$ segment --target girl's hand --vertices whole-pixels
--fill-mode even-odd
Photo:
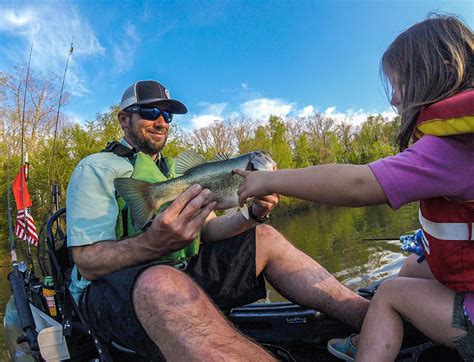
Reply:
[[[251,197],[260,198],[272,194],[268,187],[268,181],[271,176],[271,171],[249,171],[238,169],[232,171],[244,178],[238,191],[239,201],[240,206],[244,206],[243,205],[246,199]]]

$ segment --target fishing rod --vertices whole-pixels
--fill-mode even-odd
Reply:
[[[73,52],[73,45],[74,37],[71,42],[70,48],[68,54],[63,76],[56,116],[52,155],[50,171],[50,183],[49,181],[51,196],[49,211],[49,215],[53,215],[53,207],[57,211],[60,207],[60,200],[59,200],[61,192],[60,185],[54,182],[54,169],[56,149],[56,144],[58,128],[60,111],[63,92],[68,66],[69,61],[71,56]]]
[[[13,235],[12,212],[11,201],[10,178],[10,167],[9,162],[10,164],[9,149],[6,143],[5,134],[5,126],[2,121],[2,131],[3,139],[5,146],[6,150],[7,176],[7,205],[8,225],[9,229],[10,251],[12,264],[14,267],[17,263],[16,246],[15,239]]]
[[[57,108],[55,123],[51,161],[49,172],[49,180],[48,181],[50,193],[50,200],[48,210],[45,215],[38,235],[40,239],[38,243],[37,254],[40,269],[44,277],[45,276],[50,275],[51,271],[48,266],[48,262],[45,262],[47,254],[44,241],[46,237],[46,226],[49,219],[54,213],[60,209],[60,203],[61,189],[60,185],[54,182],[54,170],[56,150],[57,136],[59,124],[59,118],[63,93],[66,75],[70,58],[73,51],[73,42],[72,40],[69,50],[64,70],[58,103]]]

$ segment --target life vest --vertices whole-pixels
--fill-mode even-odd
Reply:
[[[165,167],[168,175],[164,175],[156,163],[150,156],[140,152],[136,153],[130,152],[124,152],[123,148],[119,146],[115,147],[118,143],[117,141],[112,147],[108,146],[105,150],[116,154],[122,157],[127,157],[133,165],[133,171],[131,177],[138,180],[156,183],[166,181],[177,176],[175,172],[175,159],[171,158],[162,158],[160,161],[165,163]],[[117,201],[119,209],[115,232],[117,240],[127,236],[136,236],[144,231],[135,229],[131,221],[131,213],[124,199],[119,195],[117,195]],[[198,254],[200,242],[200,233],[195,240],[185,247],[169,254],[156,261],[163,263],[170,263],[175,264],[184,262],[193,256]],[[170,203],[164,205],[157,210],[157,214],[163,211]]]
[[[459,202],[451,200],[447,197],[437,197],[420,201],[419,217],[423,233],[423,243],[424,253],[432,273],[438,281],[455,291],[474,291],[474,200],[465,202]],[[414,140],[418,139],[424,135],[449,136],[474,133],[474,90],[470,89],[431,105],[420,112],[414,131]]]

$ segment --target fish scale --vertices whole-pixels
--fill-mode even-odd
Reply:
[[[212,201],[217,201],[216,209],[221,210],[229,209],[239,205],[237,192],[241,181],[241,176],[232,173],[232,169],[263,170],[274,170],[276,165],[269,155],[261,151],[255,151],[230,159],[225,159],[221,156],[216,156],[218,160],[211,162],[207,162],[193,151],[188,151],[178,157],[176,167],[185,170],[182,176],[163,182],[151,183],[130,178],[118,178],[113,181],[117,191],[124,199],[131,209],[133,227],[140,229],[144,227],[162,205],[173,200],[185,190],[195,183],[210,190],[212,194]]]

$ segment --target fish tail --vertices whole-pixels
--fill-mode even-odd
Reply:
[[[126,202],[131,211],[132,223],[135,229],[142,229],[153,216],[157,208],[156,202],[153,199],[153,183],[138,180],[131,178],[116,178],[113,182],[118,193]]]

